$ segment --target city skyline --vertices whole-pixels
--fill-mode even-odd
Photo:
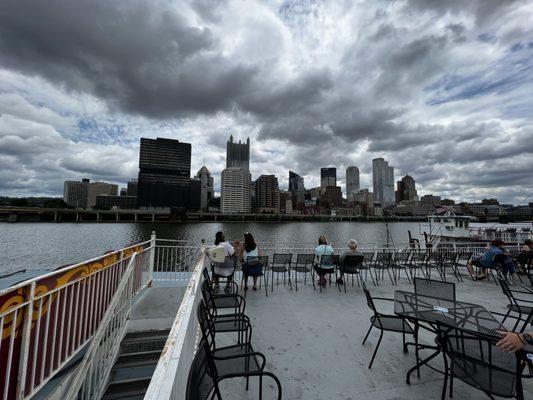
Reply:
[[[245,7],[234,1],[217,3],[208,9],[189,2],[140,2],[120,4],[96,0],[89,5],[58,0],[47,4],[6,1],[8,12],[0,15],[0,196],[61,196],[64,181],[85,178],[123,185],[137,175],[139,138],[169,138],[192,144],[192,172],[205,164],[215,180],[215,191],[220,194],[220,174],[226,162],[226,142],[232,134],[236,142],[250,138],[250,172],[254,180],[262,174],[275,174],[281,191],[288,189],[288,170],[303,176],[306,188],[320,187],[320,167],[336,166],[338,183],[346,194],[345,169],[352,164],[360,169],[360,188],[372,188],[372,159],[382,157],[395,167],[395,180],[408,174],[415,178],[420,196],[431,193],[460,201],[475,201],[494,196],[506,203],[522,204],[532,192],[533,83],[529,72],[533,63],[533,4],[524,1],[420,2],[329,2],[310,0],[251,2]]]

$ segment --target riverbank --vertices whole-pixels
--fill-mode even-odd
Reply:
[[[1,207],[0,212],[0,222],[29,222],[33,223],[40,222],[58,222],[98,223],[165,222],[269,222],[381,222],[387,221],[392,222],[421,222],[426,221],[426,217],[422,216],[413,217],[407,216],[378,216],[320,215],[286,214],[233,214],[211,213],[175,213],[165,210],[84,210],[53,208],[19,207]]]

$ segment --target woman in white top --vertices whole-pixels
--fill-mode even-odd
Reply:
[[[227,266],[223,263],[219,264],[219,266],[216,262],[213,266],[213,281],[215,284],[214,291],[217,292],[219,288],[219,277],[227,277],[227,282],[225,290],[227,293],[230,290],[229,283],[233,278],[234,266]],[[234,255],[234,250],[233,246],[225,241],[225,237],[223,231],[218,231],[215,236],[215,247],[224,248],[226,257]]]
[[[259,255],[259,250],[257,245],[253,237],[253,235],[248,232],[244,234],[244,242],[240,249],[240,259],[242,263],[243,277],[243,282],[244,290],[248,290],[248,277],[252,275],[253,281],[253,291],[257,290],[257,277],[262,275],[262,266],[258,259]]]

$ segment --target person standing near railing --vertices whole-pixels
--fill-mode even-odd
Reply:
[[[219,289],[219,281],[220,277],[226,277],[227,281],[225,289],[225,292],[229,292],[230,288],[229,283],[233,280],[233,276],[235,268],[235,263],[231,267],[224,264],[225,263],[220,264],[214,263],[213,268],[213,281],[215,285],[213,289],[217,293]],[[234,247],[230,244],[226,242],[224,233],[221,231],[217,231],[215,237],[215,247],[224,249],[226,257],[233,256],[235,252]]]

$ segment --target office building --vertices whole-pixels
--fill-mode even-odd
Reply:
[[[255,204],[257,213],[280,213],[280,194],[277,177],[273,175],[261,175],[255,182]]]
[[[246,143],[241,143],[241,140],[237,143],[233,142],[233,137],[231,134],[230,139],[227,143],[227,147],[226,168],[242,168],[249,172],[250,148],[250,140],[248,137]]]
[[[332,186],[330,187],[334,187],[337,185],[336,182],[336,168],[334,167],[328,167],[324,168],[321,168],[321,186],[320,186],[323,192],[324,192],[327,187]]]
[[[72,207],[79,208],[87,208],[88,196],[90,180],[88,179],[83,179],[80,181],[64,181],[64,192],[63,199],[65,203]]]
[[[391,205],[395,202],[394,179],[394,168],[388,164],[389,163],[382,158],[377,158],[372,160],[373,172],[373,187],[374,201],[381,204],[382,207],[386,207]]]
[[[373,215],[374,199],[373,193],[366,189],[361,189],[356,192],[349,195],[348,198],[348,202],[349,206],[353,206],[360,205],[362,214],[367,215]]]
[[[105,182],[94,182],[89,184],[88,196],[87,201],[87,208],[92,208],[96,206],[96,196],[101,195],[109,195],[114,196],[118,195],[118,185],[114,184],[110,184]]]
[[[280,191],[280,213],[283,214],[292,214],[293,212],[293,205],[292,207],[293,199],[293,194],[289,191]]]
[[[190,180],[189,187],[189,200],[187,206],[187,210],[197,212],[201,211],[201,181],[195,178]]]
[[[289,171],[289,190],[292,194],[292,199],[296,207],[299,204],[304,202],[305,198],[305,193],[304,178],[294,172]]]
[[[137,208],[137,196],[119,195],[121,196],[113,195],[107,195],[96,195],[96,201],[95,208],[100,210],[121,209],[133,209]]]
[[[321,198],[321,200],[329,209],[343,206],[342,205],[342,192],[340,186],[327,186]]]
[[[138,181],[135,179],[133,179],[127,182],[127,195],[129,196],[133,196],[137,197],[138,193]]]
[[[82,181],[64,181],[64,193],[63,200],[69,205],[76,208],[92,208],[96,206],[96,196],[101,195],[118,195],[118,185],[104,182],[92,182],[88,179],[82,179]]]
[[[356,193],[360,188],[360,177],[359,170],[357,167],[353,166],[349,166],[346,170],[346,191],[347,197],[349,194]]]
[[[251,176],[247,169],[240,168],[227,168],[221,172],[221,213],[251,213],[251,195],[250,191],[251,187]]]
[[[155,139],[141,138],[139,165],[138,192],[138,203],[140,208],[151,208],[174,207],[186,209],[189,201],[191,158],[191,144],[179,142],[178,140],[159,138]]]
[[[401,203],[399,202],[405,201],[416,202],[418,199],[415,183],[415,180],[411,176],[407,175],[397,182],[396,203]]]
[[[209,204],[211,200],[214,196],[214,180],[206,166],[202,166],[195,176],[200,182],[200,209],[203,211],[207,211]]]

